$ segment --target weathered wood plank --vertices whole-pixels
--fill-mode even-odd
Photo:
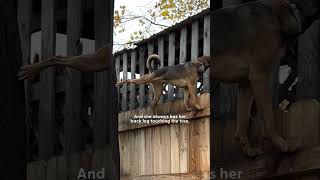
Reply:
[[[29,163],[28,162],[27,169],[27,180],[41,180],[46,179],[46,165],[45,161],[37,161]]]
[[[48,68],[40,73],[40,79],[42,86],[42,90],[40,93],[39,118],[39,157],[42,159],[47,159],[54,154],[54,131],[53,131],[55,120],[55,68]],[[41,58],[42,60],[55,55],[55,42],[56,38],[55,29],[54,0],[42,0],[41,23],[42,36]]]
[[[187,58],[187,34],[188,36],[187,32],[187,28],[186,27],[182,29],[180,33],[180,50],[179,63],[182,64],[186,62]],[[184,89],[183,88],[179,88],[178,97],[180,98],[184,97],[183,96]]]
[[[150,175],[154,174],[154,156],[154,137],[153,135],[154,127],[150,127],[146,129],[145,130],[145,150],[146,148],[145,155],[145,173],[146,175]]]
[[[211,170],[210,169],[210,161],[209,163],[210,155],[210,151],[209,146],[210,146],[209,142],[210,138],[210,118],[204,118],[199,121],[199,127],[200,131],[199,136],[199,163],[200,161],[199,167],[199,171],[203,172]],[[193,121],[192,123],[194,123]]]
[[[134,50],[133,51],[131,54],[131,79],[135,79],[136,78],[135,76],[137,60],[137,52],[138,51]],[[130,86],[130,109],[134,109],[136,106],[136,88],[135,84],[131,83]]]
[[[171,173],[179,173],[180,171],[180,162],[179,158],[180,156],[179,141],[180,133],[179,124],[172,124],[170,127],[170,133],[171,139],[170,137],[171,147]]]
[[[197,179],[205,180],[210,178],[210,173],[208,172],[198,172],[196,173],[182,173],[170,174],[152,175],[141,176],[133,177],[126,177],[124,176],[120,179],[127,180],[133,180],[131,179],[138,180],[190,180]]]
[[[200,168],[200,141],[200,121],[194,121],[194,122],[190,124],[190,131],[189,135],[190,140],[189,153],[189,172],[199,172]]]
[[[190,124],[182,124],[179,126],[180,130],[179,143],[180,154],[179,158],[180,168],[179,172],[182,173],[187,173],[189,169],[188,170],[189,164],[189,152],[190,148],[189,137],[190,137],[189,132],[189,128]]]
[[[160,170],[161,174],[169,174],[171,171],[171,141],[170,143],[171,136],[170,131],[170,126],[168,125],[163,125],[165,126],[160,126],[160,137],[156,137],[156,138],[160,138],[161,148],[161,155],[162,153],[160,164]]]
[[[139,155],[139,173],[137,174],[141,175],[145,175],[146,165],[145,167],[146,158],[145,160],[146,156],[146,140],[145,135],[146,137],[145,129],[141,129],[137,132],[139,132],[139,140],[138,138],[139,144],[139,150],[140,148]]]
[[[18,9],[17,13],[19,26],[21,43],[22,57],[22,64],[28,64],[30,63],[31,41],[31,30],[32,8],[32,0],[19,0],[18,3]],[[30,134],[30,107],[29,103],[31,102],[31,85],[27,80],[24,82],[25,94],[25,108],[26,116],[25,114],[26,130],[26,137],[27,135],[26,142],[26,150],[27,158],[29,159],[31,155],[30,148],[30,144],[29,140]]]
[[[153,97],[153,91],[152,84],[149,84],[148,87],[148,97],[147,102],[150,103],[152,101]],[[153,41],[150,41],[148,44],[148,56],[151,56],[149,55],[154,54],[154,45]],[[151,66],[154,68],[155,63],[153,62],[152,61]]]
[[[57,160],[56,158],[52,158],[48,160],[46,170],[46,178],[44,179],[49,180],[57,180]]]
[[[95,43],[95,48],[97,49],[104,46],[108,49],[106,60],[108,64],[105,71],[94,73],[94,101],[93,108],[94,127],[93,144],[95,153],[99,159],[95,159],[93,162],[94,167],[100,169],[105,167],[105,174],[108,179],[121,179],[119,174],[120,170],[119,154],[118,133],[117,129],[118,123],[117,119],[118,107],[114,105],[118,104],[117,94],[117,90],[115,86],[116,76],[114,58],[112,54],[113,38],[113,23],[114,1],[95,0],[94,4],[94,13]]]
[[[205,16],[204,21],[204,32],[203,51],[203,55],[211,56],[210,55],[210,16],[208,15],[209,16]],[[210,91],[210,67],[203,75],[203,85],[204,87],[203,92],[207,93],[208,92]]]
[[[161,151],[161,127],[157,126],[159,127],[154,127],[153,135],[154,139],[153,144],[154,142],[154,174],[159,174],[163,173],[161,171],[162,152]]]
[[[199,21],[196,21],[192,23],[192,29],[191,46],[191,60],[192,60],[196,59],[199,55]]]
[[[196,100],[200,106],[204,108],[205,109],[195,114],[193,113],[195,112],[185,112],[185,110],[183,106],[183,100],[178,100],[171,102],[164,103],[163,105],[155,107],[155,111],[156,111],[158,115],[166,115],[170,114],[173,115],[177,114],[184,115],[187,120],[191,121],[211,116],[210,115],[210,104],[209,100],[210,94],[206,93],[196,98]],[[118,130],[119,132],[124,131],[143,128],[146,127],[155,126],[162,125],[160,124],[151,124],[153,123],[147,124],[143,123],[139,124],[134,124],[130,123],[130,119],[135,115],[148,114],[152,114],[152,112],[150,108],[144,107],[146,108],[141,108],[129,111],[119,113],[119,125]]]
[[[140,47],[139,50],[139,72],[140,76],[144,75],[145,73],[145,51],[143,47]],[[146,100],[145,93],[145,84],[140,84],[139,87],[139,107],[143,107],[145,104],[145,98]]]
[[[290,106],[287,112],[287,118],[288,118],[286,126],[286,132],[285,134],[288,139],[295,141],[300,141],[304,147],[311,147],[316,146],[320,144],[320,125],[319,121],[320,117],[320,104],[316,100],[308,99],[303,99],[305,100],[300,100]]]
[[[160,37],[158,40],[158,54],[160,57],[160,68],[164,67],[164,37]],[[162,95],[158,103],[161,104],[163,103],[164,99],[163,95]]]
[[[171,33],[169,36],[169,50],[168,55],[169,53],[168,58],[168,66],[171,66],[175,64],[175,33]],[[174,87],[172,85],[168,85],[168,101],[172,101],[174,98]]]
[[[71,69],[67,69],[67,72],[65,84],[65,98],[65,118],[64,122],[65,134],[65,153],[69,154],[79,152],[80,150],[81,136],[80,132],[81,114],[81,100],[82,96],[81,87],[81,72]],[[69,0],[68,4],[67,37],[67,56],[73,56],[81,54],[77,45],[79,42],[81,36],[82,10],[81,3],[77,0]]]
[[[126,82],[124,85],[123,83],[122,90],[122,101],[121,106],[122,104],[122,109],[120,110],[125,111],[126,111],[128,107],[128,97],[127,99],[128,91],[128,85]],[[127,80],[128,78],[128,58],[127,53],[124,53],[123,56],[123,60],[122,58],[123,66],[122,64],[123,70],[123,80]]]

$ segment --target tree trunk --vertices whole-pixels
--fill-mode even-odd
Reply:
[[[17,81],[16,74],[17,70],[21,64],[21,51],[17,17],[17,11],[16,2],[11,0],[0,0],[0,17],[1,21],[0,26],[0,81],[2,84],[0,90],[0,140],[1,144],[0,153],[0,176],[2,180],[22,180],[26,179],[26,160],[25,153],[26,155],[25,144],[26,139],[25,130],[25,115],[24,90],[23,81]]]
[[[319,100],[320,93],[319,74],[320,47],[319,40],[320,36],[319,32],[320,28],[320,22],[317,21],[299,38],[298,43],[298,77],[299,79],[297,87],[297,99],[306,98],[313,98]]]

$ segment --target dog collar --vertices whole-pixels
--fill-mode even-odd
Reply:
[[[298,30],[300,34],[303,30],[303,26],[302,17],[300,10],[297,7],[296,3],[293,0],[289,0],[289,5],[292,12],[295,17],[298,24]]]

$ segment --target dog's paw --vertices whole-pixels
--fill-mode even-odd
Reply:
[[[245,145],[247,146],[242,146],[242,150],[245,155],[250,158],[254,158],[263,154],[265,152],[260,148],[256,147],[252,147],[249,145]]]
[[[115,86],[118,87],[120,87],[121,83],[122,82],[116,82]]]
[[[185,110],[188,112],[192,111],[192,108],[188,107],[185,107]]]
[[[36,64],[31,64],[33,65],[25,65],[21,66],[17,74],[18,79],[21,80],[29,79],[30,80],[34,79],[37,74],[39,73],[40,69]]]

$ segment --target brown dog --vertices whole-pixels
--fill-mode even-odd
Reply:
[[[193,109],[188,106],[189,95],[190,97],[190,102],[192,106],[198,110],[201,110],[200,106],[196,103],[195,98],[195,94],[196,84],[200,77],[206,70],[209,66],[209,56],[204,56],[200,57],[192,61],[177,65],[164,67],[159,69],[155,70],[151,67],[151,62],[155,60],[159,63],[161,58],[157,55],[153,54],[148,57],[147,62],[147,67],[150,73],[143,75],[138,79],[134,79],[121,81],[117,82],[116,86],[120,86],[120,85],[125,83],[144,84],[151,84],[153,91],[153,99],[150,105],[152,109],[153,109],[160,98],[164,87],[166,84],[170,84],[176,86],[180,88],[184,88],[184,106],[187,111],[191,111]]]
[[[320,0],[259,0],[231,7],[220,9],[214,12],[212,18],[212,45],[211,60],[213,69],[211,75],[211,79],[224,82],[238,82],[240,91],[238,102],[242,103],[238,107],[238,117],[236,131],[236,137],[240,142],[243,152],[249,156],[255,156],[261,153],[261,149],[253,148],[248,139],[248,132],[250,113],[253,101],[256,103],[258,112],[264,121],[265,137],[270,140],[273,144],[283,152],[289,152],[294,151],[298,148],[298,143],[288,141],[278,135],[275,130],[274,123],[274,118],[272,110],[272,93],[270,85],[272,74],[272,64],[279,62],[282,57],[286,54],[288,40],[295,38],[306,30],[318,16],[320,11]]]
[[[33,79],[40,71],[46,68],[53,66],[60,66],[73,68],[78,70],[82,72],[94,72],[101,71],[107,68],[108,63],[107,62],[107,57],[110,57],[112,52],[111,48],[107,46],[104,47],[99,49],[94,54],[90,54],[77,56],[67,57],[57,56],[51,57],[45,60],[33,64],[21,66],[19,71],[17,75],[19,80],[29,79]]]

